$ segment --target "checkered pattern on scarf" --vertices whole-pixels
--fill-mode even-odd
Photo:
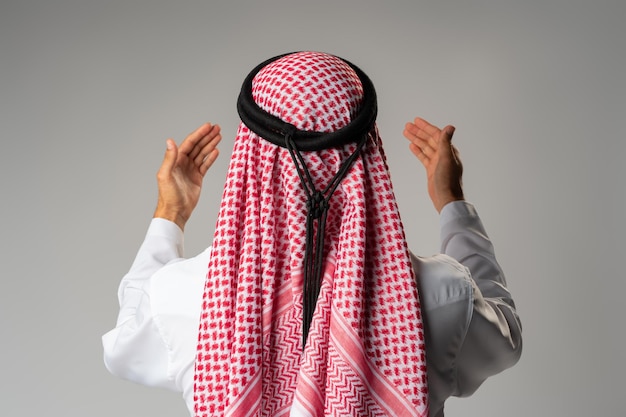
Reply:
[[[416,284],[380,138],[374,127],[361,154],[331,198],[325,235],[324,276],[306,347],[302,349],[303,256],[305,251],[306,197],[288,150],[269,143],[241,124],[238,130],[219,213],[203,299],[195,377],[196,416],[424,416],[428,412],[424,336]],[[353,70],[342,59],[322,53],[304,52],[282,57],[263,68],[253,80],[253,97],[260,107],[301,129],[332,132],[348,124],[358,111],[363,93],[361,83]],[[317,189],[323,189],[357,145],[351,144],[303,154]]]

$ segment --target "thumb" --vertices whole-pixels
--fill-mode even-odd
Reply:
[[[451,125],[447,125],[442,131],[442,139],[446,142],[451,142],[452,138],[453,135],[455,131],[455,127]]]
[[[176,143],[171,139],[167,139],[166,144],[166,150],[163,161],[159,170],[161,174],[167,175],[171,173],[175,165],[177,159],[178,149]]]
[[[454,126],[448,125],[442,129],[441,134],[439,140],[439,151],[445,154],[452,152],[452,147],[453,147],[451,143],[453,134],[454,134],[455,130]]]

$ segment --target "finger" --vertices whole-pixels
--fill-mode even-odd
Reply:
[[[403,135],[410,141],[416,144],[424,143],[428,141],[430,137],[429,135],[425,134],[425,132],[421,130],[414,125],[409,123],[407,123],[403,132]]]
[[[425,138],[415,136],[405,130],[405,136],[410,140],[412,145],[417,147],[422,152],[430,156],[436,151],[436,142],[431,137]]]
[[[187,136],[181,144],[179,150],[181,153],[189,155],[189,154],[197,143],[208,134],[212,130],[213,126],[209,123],[205,123],[199,127],[194,131]]]
[[[431,124],[425,120],[419,117],[416,117],[413,122],[415,126],[419,129],[423,131],[428,135],[432,136],[436,136],[439,135],[440,129],[436,126]]]
[[[211,127],[211,129],[201,138],[196,142],[191,150],[190,149],[189,155],[190,159],[195,161],[202,149],[213,141],[217,139],[218,143],[221,138],[220,133],[220,127],[216,125]],[[201,161],[196,162],[199,164]]]
[[[199,166],[212,151],[217,148],[217,145],[221,142],[222,137],[218,130],[216,135],[212,130],[210,135],[208,135],[199,143],[197,145],[189,156],[193,158],[195,164]]]
[[[204,148],[202,150],[197,156],[194,162],[197,166],[202,166],[205,162],[207,158],[211,157],[214,152],[219,150],[216,146],[219,141],[219,140],[212,142],[209,144]]]
[[[170,176],[176,162],[178,151],[176,144],[173,139],[167,139],[166,144],[166,151],[161,165],[157,174],[160,178],[164,178]]]
[[[430,158],[417,146],[413,144],[410,144],[409,147],[411,151],[425,167],[428,162]]]
[[[204,176],[208,170],[212,165],[215,161],[219,155],[219,150],[215,147],[206,157],[203,161],[199,168],[200,173]]]
[[[416,126],[411,123],[406,123],[405,126],[403,133],[403,136],[409,140],[412,142],[415,136],[414,130],[417,130]]]
[[[436,140],[440,133],[439,129],[431,125],[417,125],[413,123],[406,123],[404,135],[410,140],[414,142],[418,139],[425,141],[432,145],[436,145]]]
[[[416,139],[418,137],[423,136],[423,135],[420,128],[414,124],[410,122],[409,122],[405,124],[405,128],[403,133],[406,138],[412,141]]]

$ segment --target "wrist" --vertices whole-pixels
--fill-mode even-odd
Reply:
[[[158,204],[153,215],[153,218],[161,218],[170,221],[174,223],[183,231],[189,216],[184,215],[179,209],[165,206]]]
[[[465,200],[465,198],[462,190],[458,190],[454,192],[451,191],[440,195],[435,206],[438,213],[441,213],[441,210],[448,204],[455,201],[461,201]]]

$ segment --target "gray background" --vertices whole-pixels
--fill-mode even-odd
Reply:
[[[103,365],[100,336],[114,325],[117,311],[116,289],[143,237],[156,201],[155,175],[169,136],[179,140],[207,119],[223,126],[222,156],[208,174],[202,200],[187,230],[187,254],[193,255],[209,244],[237,122],[235,101],[243,76],[261,60],[283,52],[309,49],[330,52],[352,60],[369,74],[379,91],[380,124],[411,249],[425,256],[438,251],[437,216],[426,195],[424,173],[401,134],[405,122],[419,115],[439,125],[456,124],[455,138],[466,167],[466,194],[481,212],[515,296],[524,327],[524,352],[519,365],[489,380],[471,399],[449,400],[447,416],[580,416],[624,416],[623,297],[624,176],[626,96],[626,2],[620,1],[305,1],[155,1],[3,0],[0,5],[0,114],[2,141],[0,152],[2,290],[0,294],[1,363],[0,416],[186,416],[180,395],[124,382],[108,374]]]

